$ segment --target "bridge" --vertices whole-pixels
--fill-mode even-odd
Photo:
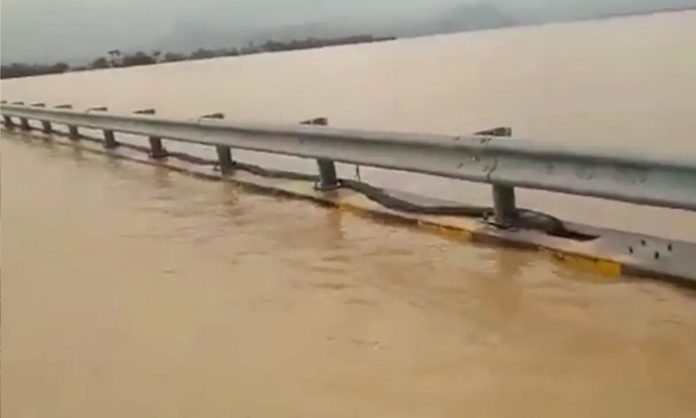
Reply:
[[[220,113],[184,120],[158,116],[154,109],[141,109],[129,114],[110,113],[106,107],[95,107],[79,111],[65,104],[50,108],[42,103],[13,102],[0,105],[4,128],[28,132],[57,142],[140,162],[160,165],[199,176],[230,181],[253,188],[280,193],[370,215],[382,216],[420,225],[457,238],[545,251],[559,259],[584,266],[602,274],[665,279],[690,286],[696,285],[696,243],[681,241],[563,221],[551,215],[516,207],[515,188],[525,188],[696,212],[696,158],[679,156],[661,158],[613,149],[563,145],[511,137],[511,129],[503,127],[457,136],[330,128],[325,118],[310,119],[295,125],[259,124],[226,120]],[[386,190],[360,181],[337,178],[335,162],[424,174],[492,185],[491,207],[469,206]],[[245,163],[234,158],[234,149],[250,150],[317,160],[317,174],[313,175],[269,169]],[[210,160],[166,149],[165,141],[187,142],[215,147],[218,159]],[[147,137],[147,145],[135,145],[118,141],[117,133]],[[101,137],[86,135],[84,129],[101,131]]]

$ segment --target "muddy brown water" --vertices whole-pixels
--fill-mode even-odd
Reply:
[[[602,278],[568,268],[538,254],[454,242],[408,227],[386,224],[306,203],[244,192],[229,184],[198,180],[160,169],[100,157],[3,132],[0,154],[2,174],[2,413],[7,417],[144,416],[352,417],[357,416],[445,417],[454,416],[521,417],[691,417],[696,409],[696,307],[693,293],[657,283]],[[506,123],[524,137],[626,147],[647,152],[694,152],[696,57],[686,52],[696,35],[696,13],[675,14],[433,37],[378,44],[16,80],[1,83],[3,99],[108,106],[120,112],[155,106],[160,114],[187,117],[219,110],[234,118],[289,122],[326,115],[335,126],[461,133]],[[695,227],[692,215],[524,192],[522,202],[580,220],[690,239]],[[363,170],[369,181],[438,196],[468,201],[486,201],[489,190],[448,181]],[[312,163],[245,153],[244,158],[307,171]]]

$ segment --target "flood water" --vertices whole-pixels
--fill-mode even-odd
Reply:
[[[454,242],[406,227],[386,224],[306,203],[244,192],[229,184],[198,180],[160,169],[109,159],[2,132],[2,415],[10,417],[75,416],[212,417],[443,417],[466,416],[505,417],[691,417],[696,407],[696,306],[695,294],[657,283],[602,278],[565,267],[537,254]],[[376,44],[24,79],[2,82],[2,99],[74,104],[77,108],[103,104],[118,112],[154,106],[161,115],[189,117],[221,110],[230,118],[291,122],[326,115],[334,126],[462,134],[498,125],[511,125],[521,137],[629,148],[646,152],[696,152],[696,55],[689,53],[696,35],[696,12],[643,17],[441,36]],[[583,221],[693,239],[696,223],[693,215],[533,193],[522,193],[522,203]],[[487,200],[487,189],[447,181],[362,170],[368,181],[465,201]],[[305,170],[311,163],[243,153],[249,159]]]

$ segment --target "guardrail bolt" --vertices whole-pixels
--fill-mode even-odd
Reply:
[[[162,143],[162,139],[159,137],[152,136],[148,138],[150,146],[151,151],[149,156],[154,159],[162,159],[167,156],[167,152]],[[136,114],[142,114],[153,115],[156,113],[155,109],[144,109],[133,112]]]
[[[324,191],[332,190],[340,187],[340,183],[338,180],[334,161],[326,159],[316,159],[319,172],[319,180],[315,187],[317,190]],[[328,118],[323,117],[307,120],[300,122],[300,124],[309,125],[315,125],[324,126],[328,125]]]
[[[216,145],[216,150],[221,174],[227,174],[233,171],[235,163],[232,157],[231,148],[227,146]],[[224,113],[213,113],[211,114],[204,115],[200,118],[215,119],[224,119]]]

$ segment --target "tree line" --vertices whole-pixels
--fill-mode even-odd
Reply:
[[[257,46],[252,43],[245,47],[239,48],[234,47],[230,48],[210,49],[200,48],[188,54],[175,53],[156,50],[150,53],[140,51],[133,53],[123,53],[117,49],[108,51],[107,55],[95,59],[87,65],[72,67],[63,62],[50,65],[17,63],[1,66],[0,73],[0,78],[5,79],[48,74],[57,74],[72,71],[83,71],[97,69],[129,67],[162,63],[206,59],[218,57],[246,55],[265,52],[275,52],[315,48],[351,44],[376,42],[396,39],[393,37],[376,37],[369,35],[358,35],[349,37],[331,38],[308,38],[283,42],[270,40]]]

